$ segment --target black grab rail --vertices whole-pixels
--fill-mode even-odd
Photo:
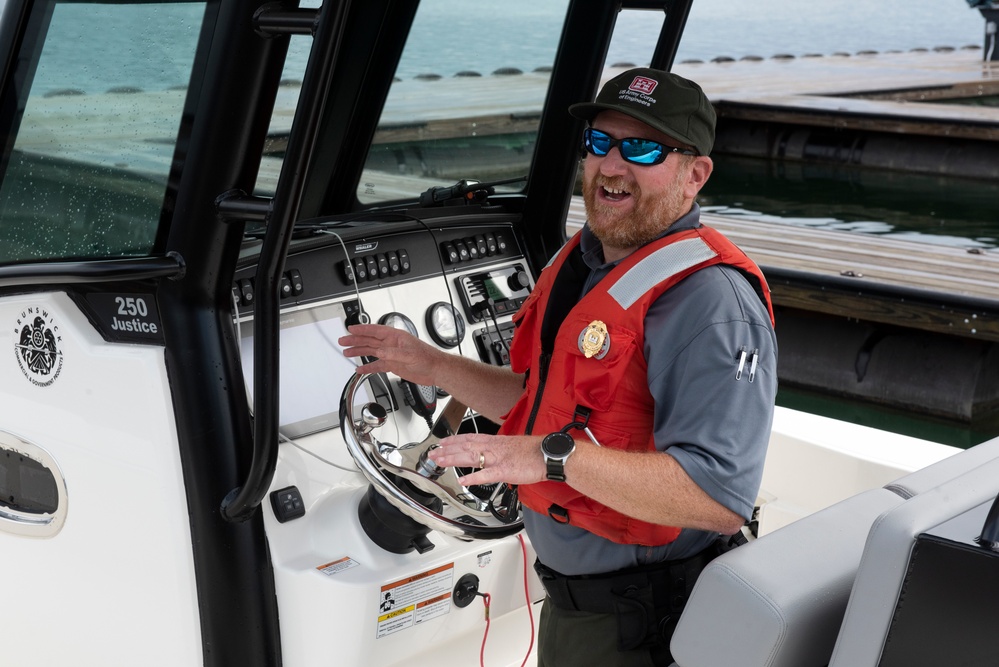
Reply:
[[[275,5],[266,5],[255,16],[258,31],[271,34],[312,33],[313,42],[290,135],[285,159],[274,195],[266,215],[267,225],[255,276],[255,315],[253,394],[254,412],[252,461],[244,483],[230,491],[223,499],[220,510],[225,520],[236,523],[249,519],[265,497],[276,467],[279,440],[279,290],[286,257],[300,205],[304,179],[311,163],[322,111],[329,93],[330,75],[350,2],[324,3],[319,10],[282,11]],[[230,199],[220,207],[220,213],[240,210],[240,202]],[[263,208],[252,201],[243,202],[251,213]]]
[[[170,252],[161,257],[143,257],[118,259],[45,262],[0,266],[0,288],[19,287],[29,287],[43,285],[72,285],[141,280],[161,278],[178,279],[183,277],[185,270],[185,264],[182,257],[177,252]]]

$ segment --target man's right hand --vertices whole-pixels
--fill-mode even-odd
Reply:
[[[391,372],[402,378],[421,385],[436,385],[435,377],[440,377],[439,366],[446,358],[446,353],[418,339],[407,332],[385,325],[371,324],[359,324],[348,327],[348,335],[341,337],[338,341],[346,357],[374,357],[375,359],[358,367],[358,372],[365,373]]]
[[[456,354],[446,352],[420,340],[407,332],[385,325],[358,325],[348,326],[348,334],[338,340],[347,357],[367,357],[378,358],[358,366],[357,373],[375,373],[388,372],[420,385],[434,385],[450,394],[465,405],[498,424],[523,393],[524,376],[512,372],[509,367],[494,366]]]

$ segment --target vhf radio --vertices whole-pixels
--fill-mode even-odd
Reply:
[[[514,265],[463,276],[456,280],[468,322],[480,322],[490,317],[485,306],[487,299],[492,301],[493,326],[489,326],[476,332],[474,338],[481,360],[496,365],[509,365],[509,346],[512,339],[514,327],[511,321],[500,325],[494,318],[503,315],[511,315],[517,311],[529,295],[530,285],[528,274],[520,263]]]
[[[466,314],[470,322],[478,322],[484,319],[485,313],[479,304],[488,298],[493,300],[496,315],[512,314],[517,311],[529,295],[530,285],[528,275],[520,263],[483,272],[465,275],[457,279],[461,297]]]

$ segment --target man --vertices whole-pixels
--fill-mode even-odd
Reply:
[[[701,225],[695,198],[711,174],[715,111],[697,84],[668,73],[640,67],[611,79],[593,102],[573,105],[569,112],[585,121],[583,183],[588,223],[550,262],[518,316],[509,369],[490,366],[440,351],[396,330],[371,325],[353,327],[341,341],[350,356],[372,355],[380,359],[360,367],[365,372],[390,371],[417,383],[438,385],[501,426],[498,436],[471,434],[446,438],[433,458],[439,465],[481,468],[462,479],[465,484],[505,482],[519,485],[526,529],[538,556],[537,568],[548,594],[539,625],[539,665],[670,665],[668,639],[698,572],[716,552],[716,538],[737,533],[751,514],[760,482],[776,392],[776,346],[768,288],[757,267],[719,233]]]

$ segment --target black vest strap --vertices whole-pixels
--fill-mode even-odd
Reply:
[[[550,352],[554,349],[555,338],[562,323],[572,308],[578,302],[587,277],[589,273],[589,269],[584,262],[578,243],[570,252],[553,282],[550,295],[542,321],[541,332],[541,340],[542,350]]]

